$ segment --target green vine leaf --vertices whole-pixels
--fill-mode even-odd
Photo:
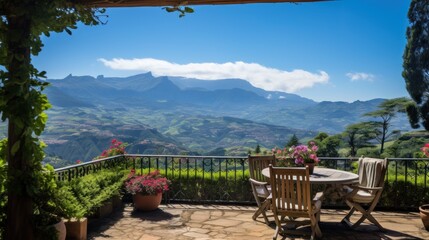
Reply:
[[[64,29],[67,34],[72,35],[72,33],[70,29],[66,28]]]
[[[18,141],[14,143],[11,150],[11,154],[14,155],[15,155],[18,150],[19,150],[20,146],[20,141]]]
[[[183,6],[187,4],[187,2],[185,2],[177,6],[168,7],[164,7],[165,10],[170,13],[173,12],[179,12],[179,18],[185,17],[186,13],[194,13],[194,10],[192,8],[185,6]]]
[[[185,7],[185,9],[184,9],[186,13],[194,13],[194,10],[193,9],[189,7]]]
[[[14,163],[7,173],[8,195],[15,197],[23,197],[32,202],[33,214],[29,216],[24,215],[31,209],[11,214],[21,214],[19,219],[34,218],[31,222],[36,223],[41,214],[50,214],[46,207],[46,201],[41,201],[42,195],[50,199],[54,198],[50,192],[43,188],[43,180],[45,176],[42,166],[44,155],[43,147],[46,145],[40,141],[38,137],[45,128],[48,116],[43,112],[51,106],[42,91],[49,84],[39,80],[46,77],[46,72],[40,72],[32,65],[31,60],[33,56],[37,56],[43,47],[42,36],[50,36],[52,32],[65,32],[71,35],[72,29],[76,29],[79,22],[85,25],[92,25],[103,24],[100,13],[105,13],[104,9],[95,8],[68,0],[45,0],[41,1],[27,0],[1,0],[0,7],[2,15],[0,21],[0,113],[2,121],[8,121],[9,127],[8,135],[11,143],[8,161]],[[56,185],[46,182],[48,187],[54,189]],[[8,236],[13,240],[18,236]],[[0,239],[4,238],[0,230]],[[31,229],[35,226],[27,226]]]

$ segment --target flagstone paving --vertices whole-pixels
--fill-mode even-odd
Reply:
[[[253,222],[252,217],[255,207],[243,206],[189,205],[175,204],[163,205],[157,210],[150,212],[144,212],[134,211],[133,206],[128,204],[108,217],[101,219],[90,219],[88,227],[88,239],[100,240],[105,239],[113,240],[117,239],[144,240],[157,240],[176,239],[180,240],[229,239],[247,240],[272,239],[275,226],[273,218],[268,218],[272,221],[270,225],[266,225],[262,218]],[[429,233],[423,227],[418,213],[374,212],[374,216],[387,231],[381,232],[374,226],[368,223],[361,226],[355,230],[351,230],[339,222],[347,212],[343,210],[322,210],[320,227],[323,233],[323,239],[342,239],[361,240],[384,239],[429,239]],[[309,239],[302,236],[286,237],[279,236],[279,239]],[[312,231],[308,226],[307,231]]]

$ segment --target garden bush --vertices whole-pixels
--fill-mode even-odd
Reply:
[[[78,178],[73,179],[70,181],[61,182],[61,190],[76,197],[71,201],[75,202],[75,210],[78,210],[79,215],[89,216],[95,212],[96,208],[101,206],[105,202],[115,196],[119,196],[125,177],[124,171],[120,171],[113,169],[108,170],[106,169]]]
[[[171,199],[196,202],[195,203],[207,201],[222,201],[226,202],[230,201],[246,203],[254,200],[249,182],[249,170],[238,170],[235,172],[231,170],[227,171],[219,171],[211,173],[200,168],[192,169],[169,170],[159,169],[161,174],[166,177],[171,181],[170,187],[170,191],[165,194],[167,199]],[[147,173],[155,169],[144,168],[136,170],[139,173]]]

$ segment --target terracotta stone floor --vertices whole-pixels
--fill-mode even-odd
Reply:
[[[132,206],[126,204],[122,209],[118,210],[108,217],[100,219],[90,219],[88,227],[88,239],[107,239],[111,240],[118,239],[154,240],[175,239],[189,240],[194,239],[240,239],[247,240],[272,239],[275,226],[274,219],[268,227],[261,218],[254,222],[251,217],[256,207],[242,206],[200,205],[184,205],[180,204],[162,205],[157,211],[145,212],[134,211]],[[384,239],[429,239],[429,233],[423,227],[418,213],[374,212],[375,217],[387,231],[382,232],[365,221],[357,230],[350,230],[339,222],[347,212],[342,210],[322,210],[320,227],[323,233],[323,239],[356,239],[361,240]],[[278,239],[308,239],[308,237],[298,236],[289,236],[285,237],[279,236]],[[309,227],[304,230],[311,231]]]

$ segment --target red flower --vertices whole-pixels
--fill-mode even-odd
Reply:
[[[132,169],[125,183],[125,188],[128,193],[135,194],[139,193],[145,195],[155,195],[159,193],[162,193],[169,190],[168,186],[171,182],[166,178],[161,176],[158,170],[149,173],[145,175],[135,175],[135,171],[136,170]]]
[[[117,155],[126,154],[125,149],[125,148],[127,145],[127,143],[124,143],[116,139],[112,139],[111,142],[111,144],[108,149],[104,150],[103,151],[100,156],[99,156],[94,159],[98,159],[113,156]]]

